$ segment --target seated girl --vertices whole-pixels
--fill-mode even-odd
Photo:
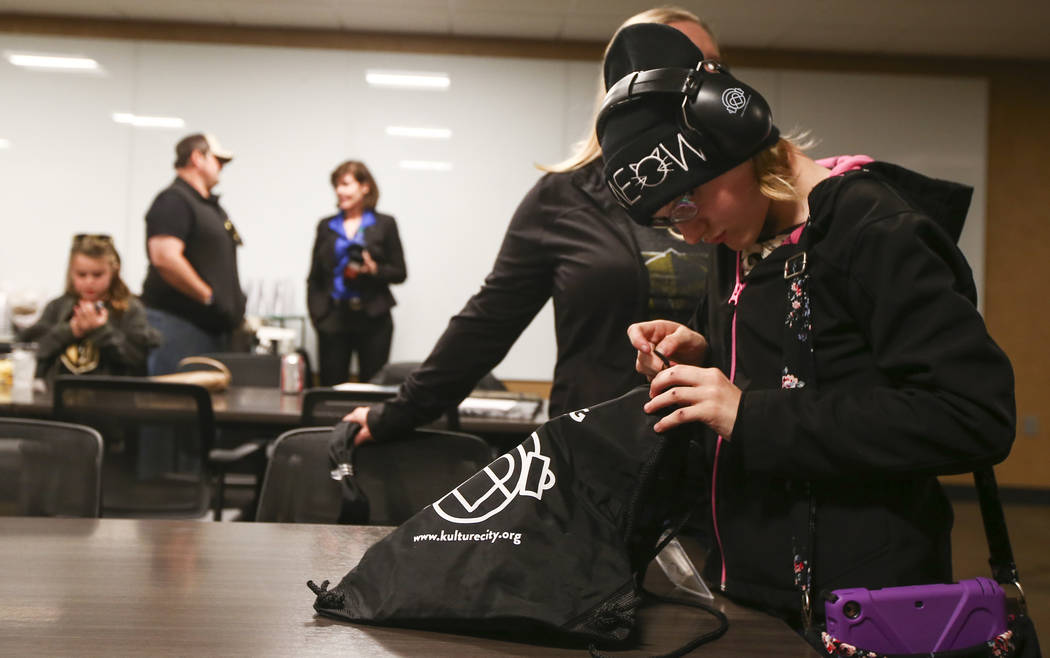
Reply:
[[[155,332],[147,324],[144,305],[130,292],[120,276],[120,258],[109,235],[79,234],[74,238],[68,263],[66,293],[47,304],[38,322],[24,331],[20,337],[22,341],[37,343],[37,377],[51,379],[57,375],[71,374],[146,375],[146,358],[149,348],[157,343]]]

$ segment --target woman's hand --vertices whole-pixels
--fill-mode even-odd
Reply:
[[[658,373],[652,380],[650,386],[651,400],[642,408],[648,413],[677,406],[677,409],[657,422],[654,428],[658,433],[689,422],[702,422],[724,438],[729,439],[732,433],[742,392],[717,368],[704,368],[682,365],[675,365]]]
[[[366,442],[374,440],[367,423],[367,415],[370,407],[365,406],[361,406],[356,408],[344,417],[342,421],[354,422],[359,424],[361,428],[354,438],[354,445],[356,446]]]
[[[697,365],[701,363],[707,347],[706,341],[702,335],[678,323],[665,320],[654,320],[630,325],[627,332],[630,341],[637,351],[636,370],[651,380],[659,372],[668,366],[654,351],[658,351],[668,359],[671,365],[682,364]]]
[[[70,321],[70,326],[73,333],[76,338],[80,338],[93,330],[106,324],[108,320],[108,310],[103,306],[97,307],[95,302],[81,300],[74,308],[73,315]]]
[[[374,275],[378,272],[378,266],[367,250],[363,250],[362,254],[364,263],[360,267],[359,272]]]

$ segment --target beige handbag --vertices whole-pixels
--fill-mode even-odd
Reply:
[[[213,370],[193,370],[153,376],[149,378],[155,381],[193,384],[201,386],[211,392],[219,392],[224,390],[230,385],[232,378],[230,371],[226,365],[214,358],[199,356],[192,356],[181,359],[178,364],[179,368],[192,364],[208,365]]]

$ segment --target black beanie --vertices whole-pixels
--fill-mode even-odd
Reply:
[[[683,126],[683,93],[656,93],[612,108],[598,123],[598,138],[603,153],[605,178],[620,204],[637,223],[649,225],[655,212],[671,201],[740,164],[764,148],[776,143],[779,133],[770,121],[753,147],[732,155],[717,147],[717,135],[707,135],[726,128],[721,118],[716,125],[697,125],[695,118],[690,121],[695,131]],[[694,70],[704,58],[702,51],[682,32],[668,25],[648,23],[632,25],[622,29],[610,45],[604,64],[604,80],[607,91],[623,78],[636,72],[667,68]],[[761,107],[765,108],[765,101],[755,92],[725,73],[717,73],[760,99]]]

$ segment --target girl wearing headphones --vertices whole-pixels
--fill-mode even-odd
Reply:
[[[987,333],[978,309],[971,270],[956,245],[972,190],[857,155],[814,162],[778,133],[762,96],[711,61],[678,32],[655,24],[623,29],[604,60],[608,93],[597,129],[605,161],[605,179],[633,220],[643,225],[672,227],[688,242],[718,245],[705,297],[689,325],[663,320],[636,323],[628,329],[638,371],[651,379],[647,412],[665,414],[656,431],[691,423],[704,441],[710,473],[709,505],[713,544],[706,573],[729,597],[773,611],[796,623],[810,605],[819,616],[823,609],[808,594],[843,587],[875,588],[951,581],[950,542],[952,511],[935,475],[967,471],[1006,458],[1012,442],[1015,417],[1011,363]]]

